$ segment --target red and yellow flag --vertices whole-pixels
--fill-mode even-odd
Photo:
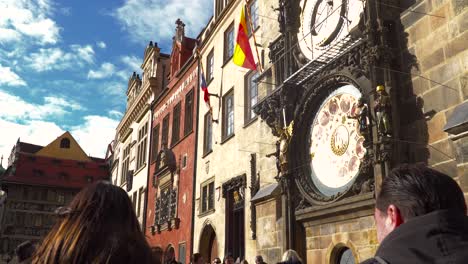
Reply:
[[[256,66],[249,40],[246,19],[244,11],[245,6],[244,5],[241,12],[240,25],[239,23],[238,33],[236,41],[236,44],[233,56],[233,60],[234,64],[238,65],[245,68],[256,70]]]

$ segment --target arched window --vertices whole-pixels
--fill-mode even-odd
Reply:
[[[63,138],[60,143],[60,148],[70,148],[70,140],[67,138]]]
[[[335,263],[338,264],[355,264],[355,261],[352,250],[350,248],[346,247],[341,247],[337,252],[336,260]]]

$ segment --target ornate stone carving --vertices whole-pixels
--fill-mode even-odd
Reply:
[[[224,183],[223,182],[222,189],[222,194],[223,198],[226,198],[228,193],[228,192],[238,190],[242,192],[246,187],[246,174],[242,174],[231,179]],[[242,195],[242,193],[238,193],[241,195]]]

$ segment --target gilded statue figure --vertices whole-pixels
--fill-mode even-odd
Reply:
[[[390,116],[391,116],[391,99],[389,95],[386,91],[384,85],[378,85],[376,89],[377,95],[375,102],[374,111],[376,115],[377,123],[377,130],[379,135],[382,136],[391,137],[392,135]]]

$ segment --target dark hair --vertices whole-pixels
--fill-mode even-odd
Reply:
[[[124,190],[107,182],[100,181],[92,184],[82,190],[75,196],[67,210],[62,210],[61,218],[45,238],[33,257],[33,263],[123,263],[153,263],[152,255],[149,247],[142,232],[128,195]]]
[[[199,253],[194,253],[192,256],[192,263],[194,263],[198,262],[198,260],[203,256]]]
[[[450,209],[465,213],[467,209],[463,193],[457,183],[451,177],[432,169],[422,164],[403,164],[396,168],[383,180],[381,190],[376,200],[376,206],[382,213],[386,213],[387,208],[390,204],[394,204],[399,210],[404,219],[407,220],[417,216],[424,215],[437,210]]]
[[[223,264],[224,264],[226,260],[230,258],[234,260],[232,253],[231,254],[230,252],[226,254],[223,260]]]
[[[34,252],[34,246],[31,241],[25,241],[17,246],[15,250],[15,253],[19,262],[22,262],[28,259],[29,258],[31,258]]]

